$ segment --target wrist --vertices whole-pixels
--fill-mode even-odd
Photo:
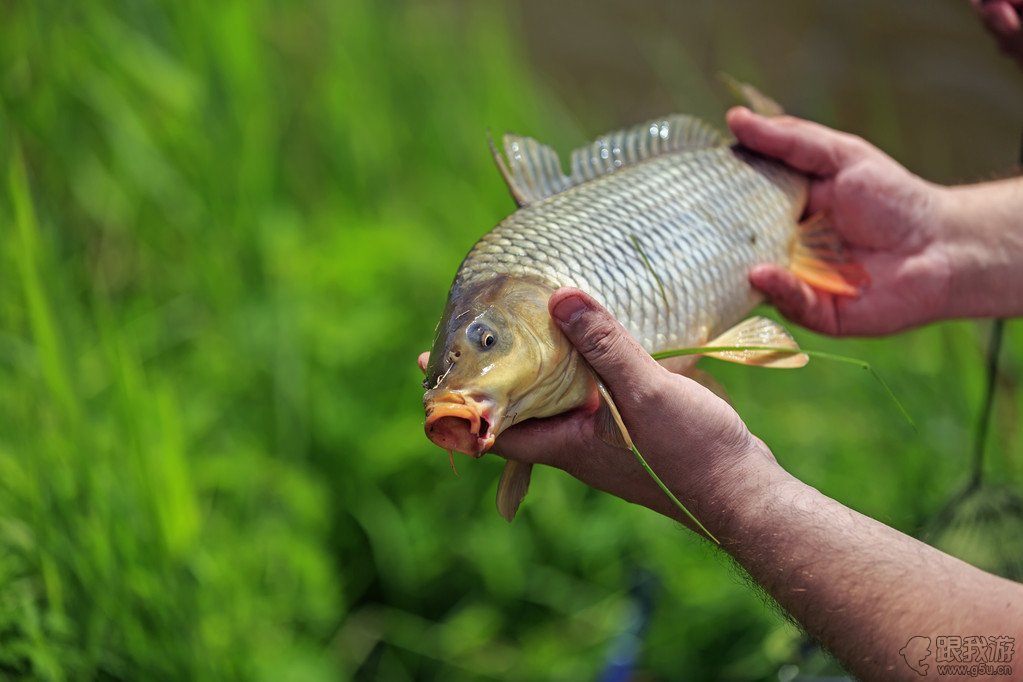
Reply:
[[[750,458],[733,487],[731,494],[724,499],[713,522],[713,529],[723,548],[743,565],[750,552],[760,551],[768,538],[779,536],[791,518],[817,516],[821,511],[821,495],[818,490],[791,475],[772,458],[770,462],[760,458]]]
[[[1023,181],[1014,179],[975,185],[944,188],[940,191],[940,230],[941,246],[949,264],[948,297],[941,318],[985,317],[1018,315],[1023,311],[1023,275],[1023,225],[1020,218],[1023,213]]]
[[[727,545],[726,538],[733,538],[736,531],[747,523],[746,519],[756,514],[756,510],[773,499],[784,485],[794,480],[777,462],[769,448],[758,438],[749,434],[748,443],[741,448],[715,458],[718,463],[707,468],[703,476],[691,478],[682,498],[694,514],[723,544]],[[685,523],[685,519],[677,518]]]

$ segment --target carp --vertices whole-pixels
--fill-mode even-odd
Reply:
[[[868,279],[860,266],[847,261],[825,214],[803,219],[809,179],[786,166],[746,150],[693,116],[671,115],[607,134],[570,154],[570,173],[565,174],[555,150],[527,137],[505,135],[503,157],[490,142],[498,166],[519,208],[480,239],[459,266],[432,347],[424,382],[425,432],[440,447],[478,457],[490,450],[501,431],[526,419],[553,416],[576,408],[601,409],[600,381],[548,316],[547,299],[559,286],[574,286],[589,293],[613,314],[649,353],[693,346],[754,346],[796,349],[795,341],[778,323],[763,317],[744,319],[763,298],[748,282],[748,271],[758,263],[782,265],[813,286],[837,295],[855,296]],[[509,461],[499,483],[497,506],[510,522],[528,486],[531,465]],[[706,354],[733,362],[772,367],[800,367],[808,361],[804,354],[733,350]],[[764,113],[777,113],[777,104],[744,85],[752,106]],[[692,373],[694,357],[669,360],[672,371]]]

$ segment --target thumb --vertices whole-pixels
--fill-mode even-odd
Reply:
[[[565,335],[609,387],[619,385],[623,381],[632,381],[660,367],[653,359],[610,313],[586,293],[574,288],[563,288],[556,291],[549,300],[549,312]]]

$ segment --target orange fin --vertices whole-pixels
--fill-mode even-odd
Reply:
[[[499,481],[496,502],[499,513],[510,523],[513,519],[528,490],[533,464],[509,460],[506,463]]]
[[[741,322],[705,345],[709,347],[766,347],[799,350],[799,346],[789,333],[778,322],[760,316],[750,318]],[[705,353],[706,357],[747,365],[771,368],[798,368],[807,364],[809,357],[803,353],[793,353],[756,350],[731,350]]]
[[[793,246],[791,261],[789,268],[798,278],[816,288],[834,294],[855,297],[869,284],[869,277],[862,265],[848,260],[841,241],[824,213],[817,213],[807,218],[799,224],[797,236]]]

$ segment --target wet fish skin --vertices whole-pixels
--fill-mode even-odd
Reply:
[[[456,275],[433,345],[425,383],[426,434],[440,446],[478,456],[490,448],[499,433],[520,420],[557,414],[584,405],[597,406],[596,381],[549,317],[545,301],[556,288],[572,285],[589,292],[615,315],[648,351],[703,344],[744,316],[760,299],[747,282],[747,272],[755,263],[787,263],[806,193],[806,179],[780,165],[733,146],[696,119],[671,116],[608,136],[573,154],[573,176],[563,176],[553,151],[527,139],[505,140],[516,174],[501,166],[522,207],[481,238],[465,258]],[[692,364],[692,358],[674,362],[676,372]],[[658,150],[664,139],[678,148]],[[483,345],[482,328],[494,346]]]
[[[805,203],[806,179],[784,167],[737,147],[725,146],[662,155],[570,188],[539,203],[520,208],[483,237],[468,254],[456,276],[451,295],[498,275],[530,279],[546,285],[551,291],[563,285],[583,289],[603,304],[650,352],[704,343],[745,316],[761,299],[746,281],[751,266],[760,263],[788,264],[797,222]]]
[[[491,145],[497,165],[520,208],[480,239],[458,269],[436,335],[425,382],[426,434],[440,447],[479,456],[491,448],[503,429],[525,419],[556,414],[578,408],[600,412],[592,422],[597,437],[623,447],[630,441],[610,394],[550,318],[545,305],[552,290],[568,284],[586,290],[616,317],[648,352],[705,346],[704,355],[739,363],[771,367],[800,367],[808,360],[782,325],[758,316],[739,322],[761,299],[746,279],[750,268],[761,262],[784,266],[808,284],[837,295],[854,295],[870,280],[861,267],[844,259],[841,241],[822,215],[798,222],[806,202],[807,178],[735,144],[692,117],[672,116],[606,135],[572,153],[569,176],[563,173],[557,152],[529,138],[504,135],[505,158]],[[510,522],[528,490],[531,464],[509,459],[497,488],[497,510]],[[783,107],[750,86],[726,77],[724,83],[763,116],[778,116]],[[693,374],[695,358],[672,358],[668,369]],[[744,349],[714,352],[713,347]]]
[[[524,419],[552,415],[585,405],[593,408],[611,400],[606,391],[597,396],[600,383],[553,323],[545,307],[549,295],[560,286],[574,286],[589,292],[650,352],[703,345],[799,348],[785,330],[767,318],[752,318],[736,325],[761,299],[746,280],[749,270],[759,262],[785,266],[808,283],[836,294],[854,295],[866,274],[843,260],[840,242],[822,215],[799,222],[807,196],[807,179],[784,166],[735,145],[696,118],[675,115],[609,134],[571,154],[571,175],[564,175],[555,151],[530,139],[505,135],[506,159],[495,152],[495,159],[520,208],[476,242],[458,270],[434,341],[425,383],[426,432],[437,445],[477,456],[491,447],[500,431]],[[734,362],[779,368],[805,365],[806,355],[745,350],[703,353]],[[695,359],[674,360],[670,370],[687,371]]]
[[[502,431],[517,422],[580,408],[598,413],[592,423],[596,434],[610,444],[628,448],[629,437],[610,394],[550,318],[546,304],[553,290],[568,284],[587,291],[611,312],[649,352],[685,347],[708,346],[703,354],[738,363],[780,368],[801,366],[809,360],[780,324],[758,316],[739,322],[761,299],[746,280],[750,267],[763,262],[786,267],[806,283],[837,295],[855,295],[868,279],[862,268],[845,260],[838,237],[820,214],[799,222],[807,197],[807,179],[781,165],[736,146],[696,118],[675,115],[606,135],[571,154],[571,174],[565,175],[555,151],[531,139],[505,135],[506,158],[493,149],[497,164],[520,208],[476,242],[458,270],[433,344],[425,382],[426,434],[441,447],[480,457]],[[510,522],[528,488],[532,464],[508,460],[498,486],[497,508]],[[750,86],[726,79],[730,87],[764,115],[776,115],[782,108]],[[692,373],[694,357],[665,362],[672,371]],[[713,346],[743,350],[714,351]]]

